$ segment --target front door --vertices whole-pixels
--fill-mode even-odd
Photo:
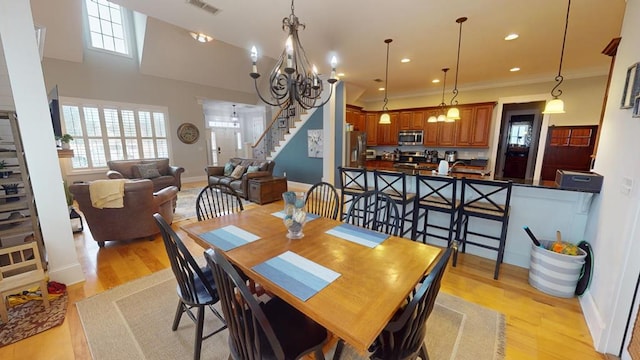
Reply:
[[[238,157],[241,144],[240,138],[239,140],[240,133],[238,129],[228,128],[210,128],[210,141],[211,147],[210,151],[212,164],[218,166],[225,164],[230,158]]]

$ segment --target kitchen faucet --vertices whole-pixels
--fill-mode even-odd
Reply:
[[[449,173],[452,172],[453,168],[458,165],[461,164],[465,164],[465,162],[461,160],[457,160],[459,161],[456,161],[452,164],[451,165],[449,168]]]

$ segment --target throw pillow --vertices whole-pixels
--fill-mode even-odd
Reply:
[[[224,165],[224,176],[231,176],[232,173],[234,169],[234,165],[231,163],[229,162]]]
[[[260,166],[248,166],[247,170],[247,174],[248,173],[258,172],[260,170]]]
[[[245,167],[241,165],[238,165],[233,171],[230,176],[231,177],[235,179],[237,179],[241,178],[245,170]]]
[[[143,164],[135,165],[135,167],[140,175],[140,178],[151,179],[158,177],[160,177],[160,174],[155,164]]]

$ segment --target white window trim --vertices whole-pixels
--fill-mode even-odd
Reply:
[[[133,25],[132,14],[130,10],[119,4],[123,20],[123,28],[125,44],[127,50],[126,54],[116,51],[114,51],[98,47],[93,47],[91,39],[91,32],[89,26],[89,19],[86,4],[86,0],[82,0],[83,24],[83,28],[85,45],[87,49],[108,54],[120,56],[127,58],[134,58],[135,46],[134,47]]]
[[[171,160],[173,157],[172,151],[171,130],[168,107],[161,106],[119,102],[107,101],[91,99],[86,99],[70,97],[59,97],[61,114],[63,106],[92,107],[96,107],[100,109],[109,108],[113,108],[137,111],[159,112],[164,113],[165,119],[165,126],[168,156]],[[108,166],[102,167],[79,168],[75,170],[69,161],[69,165],[66,173],[70,175],[82,175],[104,173],[108,170]],[[64,117],[61,118],[63,133],[66,131]],[[107,139],[106,134],[102,133],[103,140]],[[104,119],[101,114],[101,124],[104,125],[103,121]],[[109,145],[105,142],[105,146]],[[109,161],[108,156],[106,161]]]

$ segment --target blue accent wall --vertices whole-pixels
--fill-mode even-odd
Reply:
[[[290,141],[274,159],[275,165],[273,172],[274,176],[283,176],[286,171],[287,180],[301,183],[312,184],[322,181],[323,173],[323,158],[312,158],[308,157],[307,130],[319,129],[323,129],[323,107],[316,110],[313,114]],[[344,95],[343,97],[344,85],[340,81],[335,88],[336,104],[337,113],[335,118],[336,134],[336,146],[333,154],[336,164],[342,164],[342,148],[344,121]]]
[[[287,180],[301,183],[314,184],[321,181],[322,175],[322,158],[312,158],[308,157],[307,130],[323,128],[323,109],[317,109],[313,114],[290,141],[275,158],[275,166],[273,172],[275,176],[283,176],[286,171]]]

